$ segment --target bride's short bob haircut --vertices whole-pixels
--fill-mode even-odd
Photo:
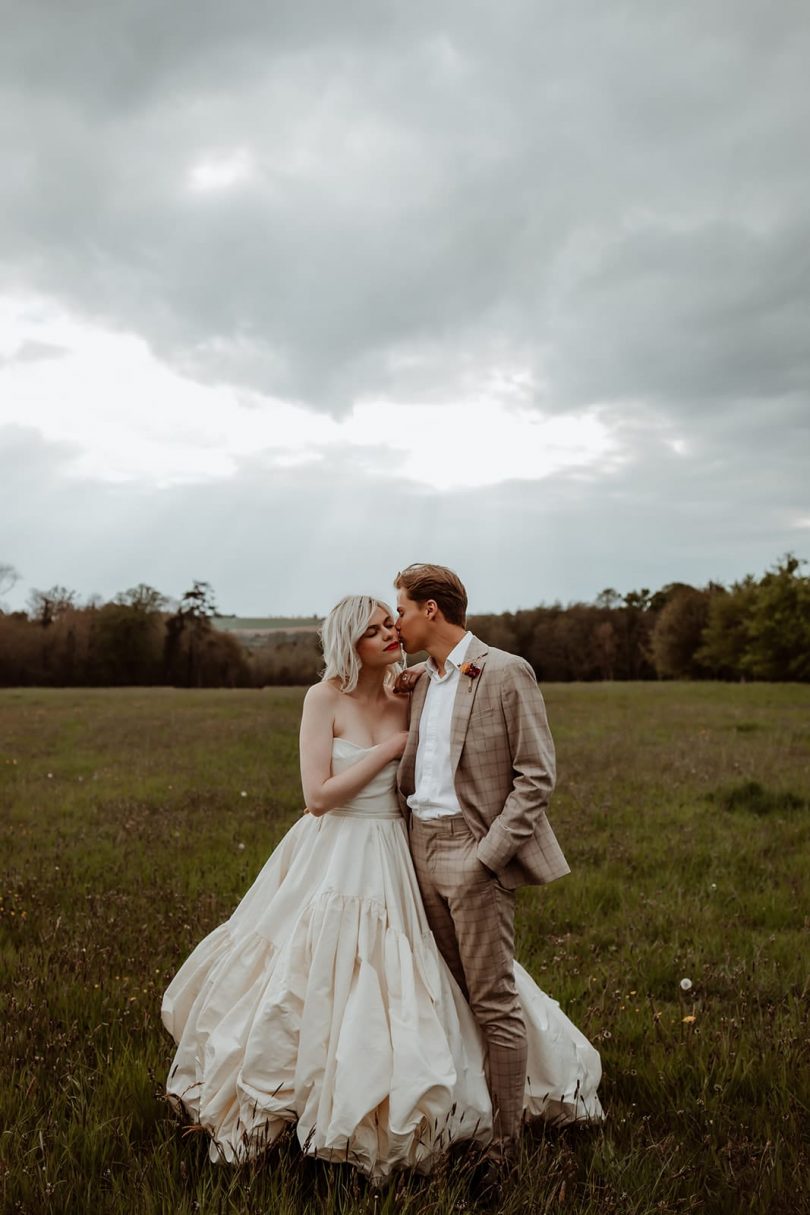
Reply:
[[[362,595],[349,595],[340,600],[330,612],[324,621],[319,634],[326,664],[321,676],[322,681],[335,678],[339,681],[340,691],[351,693],[357,685],[361,664],[356,648],[377,609],[382,608],[388,615],[392,615],[389,605],[378,599]],[[385,682],[393,684],[399,672],[404,669],[404,663],[392,663],[386,671]]]

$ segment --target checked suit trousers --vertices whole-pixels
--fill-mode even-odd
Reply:
[[[412,814],[410,826],[411,850],[428,921],[443,957],[464,994],[483,1033],[487,1048],[488,1081],[493,1105],[495,1143],[507,1144],[515,1140],[522,1124],[527,1062],[526,1032],[514,976],[514,892],[505,888],[477,858],[475,840],[462,815],[423,820]]]

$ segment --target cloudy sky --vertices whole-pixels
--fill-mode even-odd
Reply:
[[[805,0],[682,0],[675,6],[640,0],[470,0],[232,1],[6,0],[0,54],[0,557],[22,575],[5,604],[22,607],[32,588],[59,584],[108,597],[142,580],[177,596],[196,578],[212,582],[223,609],[244,614],[324,612],[348,590],[387,594],[395,570],[416,559],[449,563],[466,579],[473,609],[497,611],[681,580],[700,583],[760,573],[787,549],[810,559],[810,161],[808,157],[810,22]]]

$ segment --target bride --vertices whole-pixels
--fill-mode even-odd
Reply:
[[[283,838],[232,915],[198,944],[165,991],[161,1018],[178,1045],[166,1085],[169,1100],[209,1133],[212,1160],[242,1161],[265,1149],[293,1122],[304,1151],[321,1158],[351,1163],[378,1181],[402,1166],[428,1171],[452,1144],[469,1141],[484,1145],[492,1138],[492,1114],[482,1037],[462,993],[438,951],[425,917],[396,792],[396,771],[407,738],[408,698],[393,691],[402,655],[389,607],[374,598],[348,595],[332,610],[321,629],[326,671],[305,697],[300,734],[301,774],[307,811]],[[514,970],[529,1039],[524,1113],[561,1122],[602,1120],[597,1091],[602,1069],[597,1051],[517,962]]]

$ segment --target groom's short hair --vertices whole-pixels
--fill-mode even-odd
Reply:
[[[410,599],[421,603],[430,600],[434,600],[448,623],[463,627],[466,623],[467,597],[466,589],[457,574],[448,568],[440,565],[424,563],[413,563],[398,573],[394,583],[395,589],[404,589]]]

